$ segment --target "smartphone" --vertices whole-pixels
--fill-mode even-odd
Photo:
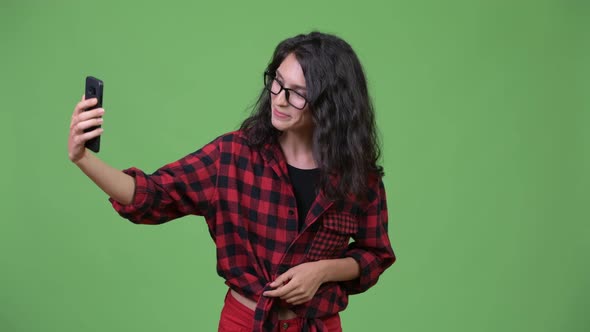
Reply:
[[[97,104],[90,108],[86,109],[86,111],[102,107],[103,99],[103,94],[104,86],[103,81],[97,78],[91,76],[87,76],[85,86],[85,99],[97,98],[98,101]],[[85,142],[85,147],[96,153],[98,153],[100,149],[100,136],[98,136],[89,140]],[[101,127],[99,126],[95,126],[84,130],[84,132],[89,132]]]

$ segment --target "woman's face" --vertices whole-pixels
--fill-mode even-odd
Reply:
[[[297,109],[287,102],[286,92],[283,90],[276,95],[270,93],[271,101],[271,110],[272,114],[271,121],[273,126],[278,130],[284,132],[289,131],[300,134],[310,134],[313,129],[313,122],[308,103],[302,110]],[[276,71],[276,78],[284,88],[291,89],[306,97],[306,83],[302,68],[292,52],[285,58]],[[292,91],[290,98],[294,98]]]

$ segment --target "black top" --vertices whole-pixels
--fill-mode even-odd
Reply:
[[[301,230],[304,224],[306,217],[311,206],[317,195],[316,189],[319,181],[319,175],[320,173],[319,168],[311,169],[300,169],[287,164],[289,176],[290,177],[296,199],[298,215],[299,229]]]

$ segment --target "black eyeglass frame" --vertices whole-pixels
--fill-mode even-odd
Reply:
[[[294,90],[289,88],[285,88],[282,84],[276,77],[276,75],[270,72],[264,72],[263,79],[264,86],[266,90],[267,90],[274,95],[278,95],[284,90],[286,95],[284,96],[289,104],[290,105],[299,110],[303,110],[309,102],[306,97]],[[304,105],[300,108],[292,104],[289,99],[290,93],[293,93],[301,97],[305,101]],[[271,87],[273,81],[276,81],[279,86],[280,86],[280,90],[276,93],[273,92]],[[269,79],[267,82],[267,78]]]

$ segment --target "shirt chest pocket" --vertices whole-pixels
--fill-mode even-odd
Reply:
[[[306,254],[307,260],[312,261],[327,259],[332,259],[341,257],[342,253],[347,249],[350,238],[355,235],[358,229],[358,221],[355,215],[332,212],[327,212],[323,217],[323,219],[310,245]]]

